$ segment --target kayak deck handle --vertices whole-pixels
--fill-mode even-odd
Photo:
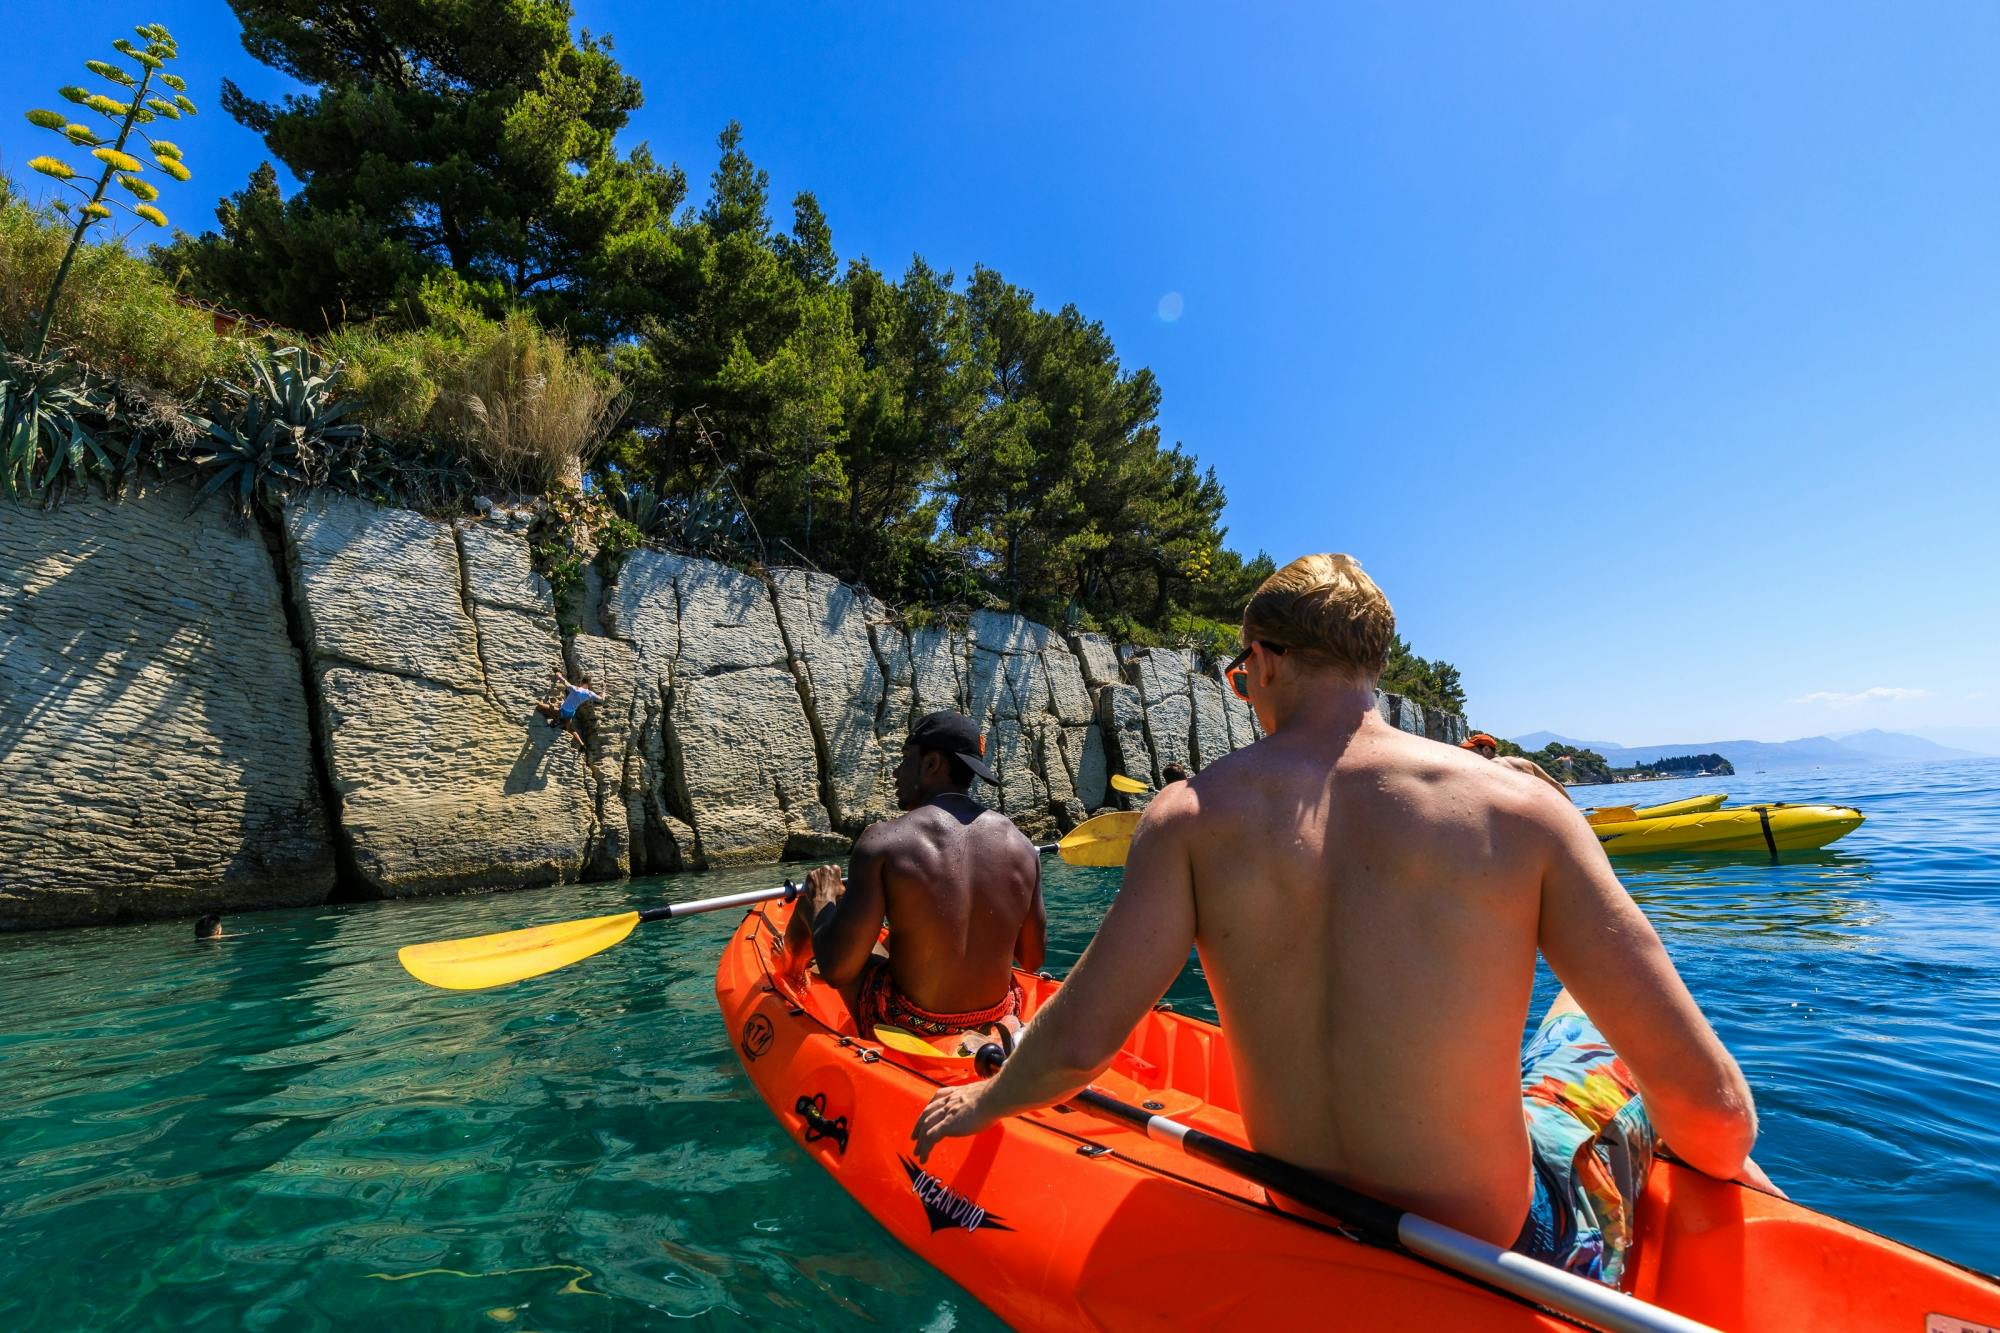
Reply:
[[[843,1156],[847,1148],[849,1137],[848,1119],[845,1115],[827,1117],[826,1112],[826,1094],[818,1093],[810,1095],[800,1095],[795,1104],[794,1111],[805,1122],[804,1140],[809,1143],[825,1138],[833,1141]]]

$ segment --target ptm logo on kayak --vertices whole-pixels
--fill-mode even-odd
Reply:
[[[967,1231],[976,1231],[982,1228],[1003,1231],[1013,1230],[969,1198],[955,1191],[908,1158],[899,1158],[910,1179],[912,1191],[924,1208],[933,1233],[952,1227],[959,1227]]]
[[[762,1013],[753,1013],[746,1022],[741,1033],[740,1046],[747,1059],[753,1061],[760,1057],[768,1050],[774,1038],[774,1028],[770,1019]]]

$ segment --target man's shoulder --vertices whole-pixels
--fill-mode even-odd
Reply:
[[[927,805],[870,824],[856,837],[856,851],[886,849],[918,842],[931,843],[974,835],[1003,836],[1008,833],[1026,840],[1008,817],[996,810],[983,806],[971,821],[936,806]]]
[[[856,854],[876,854],[893,848],[908,840],[915,830],[911,822],[919,811],[889,817],[867,824],[856,836],[853,849]]]

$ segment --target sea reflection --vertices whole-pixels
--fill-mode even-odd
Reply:
[[[1702,857],[1651,860],[1643,866],[1618,864],[1621,880],[1656,926],[1682,935],[1761,936],[1760,947],[1857,947],[1884,916],[1874,889],[1875,868],[1866,856],[1830,851],[1788,854],[1782,862],[1761,865]]]

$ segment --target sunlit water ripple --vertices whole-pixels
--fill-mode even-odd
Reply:
[[[994,1321],[944,1277],[907,1254],[795,1149],[743,1079],[714,1009],[714,956],[733,916],[657,925],[587,963],[502,991],[458,995],[417,987],[394,962],[396,946],[770,883],[769,869],[521,894],[235,916],[236,939],[197,946],[182,924],[0,937],[0,1325],[10,1329],[395,1327],[425,1329],[720,1327],[985,1329]],[[1923,766],[1742,775],[1723,783],[1736,799],[1832,800],[1862,806],[1870,821],[1828,851],[1785,860],[1667,858],[1616,863],[1755,1087],[1765,1129],[1758,1157],[1798,1199],[1967,1263],[2000,1268],[2000,902],[2000,760]],[[1072,962],[1116,889],[1117,873],[1050,867],[1052,960]],[[1190,966],[1171,993],[1183,1009],[1209,1012],[1199,972]],[[1716,788],[1711,780],[1639,788],[1649,802]],[[1622,801],[1625,788],[1578,791],[1585,804]]]

